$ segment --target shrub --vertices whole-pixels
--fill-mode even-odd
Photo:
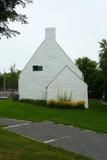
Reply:
[[[12,95],[12,100],[17,101],[19,100],[19,94],[16,94]]]
[[[52,108],[56,108],[69,109],[84,109],[85,107],[84,108],[85,104],[85,101],[82,100],[78,101],[64,101],[56,100],[50,99],[52,100],[48,100],[47,105],[48,107]]]
[[[86,102],[82,100],[78,101],[66,101],[62,100],[64,101],[60,100],[56,100],[52,99],[47,101],[45,100],[40,100],[26,99],[21,99],[20,102],[33,104],[36,105],[40,105],[46,107],[52,108],[67,109],[84,109],[85,107],[84,108],[85,103]]]
[[[46,100],[39,100],[27,99],[21,99],[20,102],[33,104],[36,105],[34,104],[42,105],[46,105],[47,104]]]

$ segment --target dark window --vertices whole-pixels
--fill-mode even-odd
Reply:
[[[43,70],[43,66],[40,66],[36,65],[34,66],[33,67],[33,71],[42,71]]]

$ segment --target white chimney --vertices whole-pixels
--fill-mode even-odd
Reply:
[[[45,39],[51,41],[55,41],[56,39],[56,29],[54,28],[46,28],[45,31]]]

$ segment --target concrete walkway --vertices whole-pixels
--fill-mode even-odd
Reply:
[[[87,156],[95,158],[97,160],[107,160],[107,135],[105,134],[99,134],[92,131],[84,130],[75,127],[63,125],[61,124],[55,124],[51,122],[46,121],[40,122],[34,122],[19,120],[10,119],[4,118],[0,118],[0,124],[4,125],[8,125],[4,128],[7,129],[9,129],[8,130],[24,136],[32,139],[35,140],[55,146],[60,147],[66,150],[71,151],[72,151],[83,154]]]

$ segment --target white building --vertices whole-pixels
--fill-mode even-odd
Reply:
[[[82,73],[78,68],[72,61],[64,51],[58,44],[56,41],[55,34],[55,28],[46,28],[45,31],[45,39],[32,57],[27,64],[23,70],[20,75],[19,82],[19,95],[20,99],[42,99],[40,100],[58,99],[59,96],[63,98],[66,92],[66,96],[72,98],[70,99],[74,101],[81,100],[85,100],[85,107],[88,108],[87,84],[84,82]]]

